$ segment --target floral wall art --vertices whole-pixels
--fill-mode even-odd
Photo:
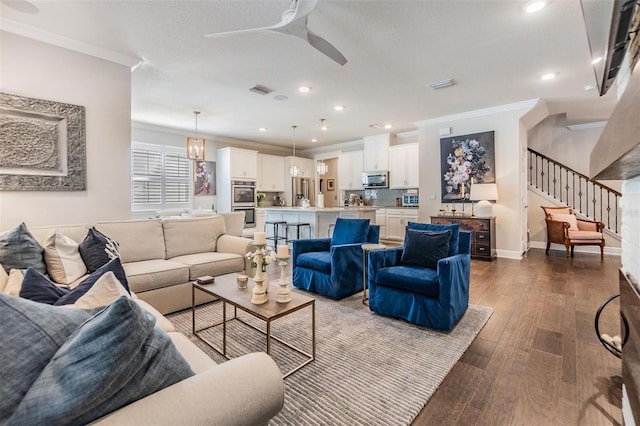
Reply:
[[[444,138],[440,139],[441,155],[441,166],[442,186],[441,191],[443,203],[452,202],[464,202],[469,200],[470,185],[477,183],[495,183],[495,165],[494,130],[480,133]]]
[[[194,196],[207,195],[216,195],[216,183],[215,162],[193,160],[194,168],[193,176],[194,178]]]

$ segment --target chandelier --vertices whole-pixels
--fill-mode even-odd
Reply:
[[[290,167],[289,172],[291,177],[296,177],[298,176],[300,171],[298,166],[296,164],[296,143],[295,136],[297,125],[292,125],[294,126],[291,126],[293,130],[293,154],[292,163]]]
[[[198,119],[199,111],[193,111],[195,118],[195,138],[187,137],[187,158],[192,160],[196,160],[205,161],[205,142],[204,138],[198,138],[198,130],[197,123]]]

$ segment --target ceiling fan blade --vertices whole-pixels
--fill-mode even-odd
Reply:
[[[307,39],[310,45],[324,54],[336,62],[341,65],[345,65],[347,63],[347,59],[330,43],[326,40],[307,29]]]
[[[244,34],[248,34],[272,30],[276,30],[280,28],[285,25],[282,23],[280,23],[269,27],[253,28],[231,31],[205,34],[205,38],[220,38],[224,37]]]
[[[296,20],[301,18],[305,18],[312,12],[316,5],[318,0],[297,0],[295,10],[291,20]]]

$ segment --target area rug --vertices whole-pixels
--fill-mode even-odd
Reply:
[[[403,321],[374,314],[361,301],[361,295],[356,295],[338,302],[312,294],[316,301],[316,360],[285,379],[285,407],[269,424],[277,425],[407,425],[411,423],[488,320],[493,311],[489,308],[471,305],[455,329],[448,334],[413,325]],[[311,312],[309,307],[272,322],[272,334],[304,350],[311,351]],[[227,352],[233,357],[255,351],[266,351],[265,335],[234,320],[227,327]],[[191,334],[191,310],[168,315],[178,331],[187,336],[219,363],[225,359]],[[271,354],[282,371],[286,372],[305,359],[278,342],[272,343]],[[222,303],[214,302],[198,308],[197,317],[198,329],[222,318]],[[222,341],[221,326],[205,332],[207,338],[219,347]],[[238,316],[257,326],[261,324],[238,310]],[[233,309],[227,308],[228,317]]]

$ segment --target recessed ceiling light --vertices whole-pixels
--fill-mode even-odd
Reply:
[[[311,88],[312,87],[306,86],[302,86],[297,90],[302,93],[306,93],[310,92]]]
[[[267,128],[265,127],[260,127],[259,130],[261,132],[266,132],[267,130]]]
[[[593,84],[589,84],[584,86],[584,90],[587,91],[593,90],[597,87]]]
[[[545,7],[547,2],[545,1],[538,0],[534,0],[529,2],[524,5],[524,11],[528,13],[533,13],[537,12],[541,10]]]
[[[594,65],[599,63],[604,59],[603,56],[599,56],[595,57],[592,61],[593,66]]]
[[[550,80],[554,79],[557,75],[556,73],[548,73],[541,76],[542,81],[543,80]]]
[[[391,129],[392,127],[392,125],[390,124],[385,124],[384,127],[386,129]]]
[[[337,111],[343,111],[345,107],[342,105],[336,105],[335,107],[334,105],[334,110]]]
[[[313,138],[312,137],[311,142],[318,142],[318,139],[317,138]]]

